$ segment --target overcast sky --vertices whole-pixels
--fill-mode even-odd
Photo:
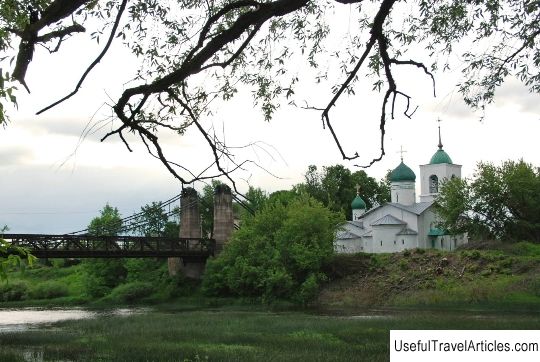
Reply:
[[[113,137],[102,143],[98,141],[109,128],[102,129],[81,139],[86,126],[98,122],[111,112],[106,103],[117,98],[128,80],[132,78],[138,63],[122,47],[113,47],[102,64],[97,67],[76,97],[41,116],[34,115],[37,110],[71,91],[83,71],[100,49],[95,43],[78,38],[65,43],[63,51],[52,55],[40,49],[30,65],[27,79],[32,95],[18,91],[19,109],[10,111],[11,121],[5,129],[0,129],[0,226],[7,224],[13,233],[64,233],[84,228],[107,202],[118,208],[125,217],[147,203],[167,199],[180,192],[180,185],[157,160],[150,157],[137,139],[129,139],[135,151],[130,153],[118,139]],[[521,158],[536,165],[540,165],[538,137],[540,133],[540,96],[529,92],[517,81],[511,79],[497,92],[495,102],[486,109],[483,122],[479,122],[480,114],[469,109],[462,102],[455,86],[460,75],[457,71],[437,75],[438,98],[431,97],[430,81],[421,73],[410,69],[398,74],[398,81],[413,98],[413,103],[419,107],[412,119],[400,116],[388,121],[386,144],[387,156],[366,171],[370,175],[378,179],[399,163],[399,149],[403,145],[405,162],[419,175],[419,165],[427,163],[437,148],[437,118],[441,117],[444,148],[455,163],[463,165],[463,176],[471,176],[478,161],[500,162],[504,160]],[[280,108],[271,122],[265,122],[246,92],[240,94],[237,100],[221,107],[211,121],[217,130],[224,130],[228,145],[242,145],[257,141],[261,147],[244,148],[242,156],[255,160],[271,174],[252,165],[248,171],[237,175],[241,191],[247,189],[248,184],[270,191],[288,188],[301,181],[309,164],[320,166],[342,163],[354,171],[353,163],[343,163],[329,132],[321,127],[320,113],[286,106]],[[332,114],[335,128],[347,153],[360,152],[360,163],[365,163],[378,155],[380,96],[365,91],[339,104]],[[163,133],[161,139],[170,158],[194,169],[205,168],[209,151],[195,131],[188,131],[184,137]],[[296,92],[316,106],[323,106],[330,96],[328,89],[319,89],[312,84],[305,84]],[[199,183],[194,186],[200,190],[203,185]]]

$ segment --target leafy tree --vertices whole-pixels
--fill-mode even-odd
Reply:
[[[123,282],[127,276],[127,272],[122,259],[89,259],[84,262],[84,268],[85,272],[83,281],[85,288],[87,294],[92,297],[102,297],[109,293],[112,289]],[[88,227],[88,234],[96,236],[114,236],[121,232],[122,228],[122,220],[118,209],[106,204],[100,212],[100,216],[92,219]]]
[[[390,197],[390,189],[387,181],[382,181],[378,182],[373,178],[368,176],[364,170],[352,172],[342,165],[338,165],[323,167],[322,171],[318,172],[316,166],[310,165],[305,176],[305,183],[297,185],[293,188],[297,193],[301,193],[305,192],[318,200],[333,211],[343,213],[346,218],[350,218],[352,213],[351,207],[351,203],[356,194],[356,185],[360,185],[360,194],[366,203],[368,209],[376,205],[389,201]]]
[[[93,219],[90,223],[88,227],[88,234],[95,236],[113,236],[117,235],[121,232],[122,228],[122,219],[120,214],[117,208],[113,208],[107,203],[104,207],[100,212],[100,216]]]
[[[169,221],[169,217],[165,211],[163,210],[160,202],[153,202],[142,207],[139,217],[135,218],[130,229],[141,235],[150,236],[164,236],[167,225]]]
[[[468,232],[475,238],[493,238],[509,241],[527,240],[536,242],[540,242],[540,170],[521,160],[517,162],[507,161],[500,166],[496,166],[490,163],[479,163],[473,179],[451,179],[443,184],[436,204],[438,214],[441,220],[441,225],[453,232]]]
[[[118,121],[118,127],[105,135],[104,139],[116,135],[130,148],[123,135],[132,131],[160,159],[172,174],[185,184],[212,174],[226,175],[245,166],[250,161],[238,162],[224,140],[217,139],[202,122],[220,108],[220,103],[232,100],[242,86],[250,90],[265,119],[270,119],[281,102],[304,105],[303,95],[296,93],[299,88],[316,85],[328,91],[328,102],[304,107],[318,110],[344,161],[359,160],[361,153],[344,149],[332,125],[332,110],[364,86],[366,77],[372,80],[366,85],[381,93],[378,119],[381,135],[380,155],[367,164],[375,162],[384,156],[384,138],[387,119],[400,116],[412,117],[411,98],[396,75],[397,69],[412,69],[435,83],[436,70],[448,70],[450,56],[464,40],[472,43],[464,52],[458,65],[465,75],[458,88],[471,107],[483,107],[493,100],[496,88],[509,76],[520,78],[533,92],[540,92],[540,35],[537,0],[472,1],[468,0],[380,0],[371,2],[360,0],[267,0],[263,1],[197,0],[177,2],[149,0],[5,0],[0,3],[0,50],[7,55],[0,58],[0,66],[12,71],[0,71],[0,104],[16,102],[14,87],[19,84],[28,89],[26,74],[33,62],[43,58],[34,54],[38,44],[62,53],[64,40],[86,31],[98,41],[106,37],[102,52],[92,61],[71,93],[40,111],[45,111],[76,94],[96,64],[103,60],[113,40],[121,41],[141,60],[142,66],[135,80],[111,106]],[[202,172],[192,172],[169,160],[160,145],[158,134],[161,129],[173,130],[182,136],[190,126],[200,132],[208,146],[209,166],[201,165]],[[340,23],[346,9],[350,25],[343,41],[336,42],[335,37],[342,37]],[[301,75],[290,64],[302,62],[314,70]],[[0,108],[0,122],[5,123],[5,110]],[[232,168],[223,167],[230,162],[236,166]],[[62,70],[51,69],[51,75]]]
[[[200,199],[200,204],[201,224],[203,236],[204,235],[212,236],[213,232],[214,204],[214,195],[216,186],[221,185],[221,182],[217,180],[212,180],[211,185],[205,185],[203,189],[202,196]]]
[[[326,278],[321,269],[333,254],[333,243],[335,230],[341,219],[338,214],[331,212],[313,198],[303,195],[284,203],[278,199],[274,200],[270,199],[258,213],[244,221],[242,228],[234,233],[232,238],[224,250],[217,258],[208,261],[202,287],[206,293],[214,295],[228,295],[260,298],[264,301],[270,301],[277,298],[288,299],[301,303],[307,303],[317,292],[320,282]]]

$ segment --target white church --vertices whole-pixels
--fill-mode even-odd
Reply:
[[[468,239],[466,234],[456,235],[450,235],[437,227],[436,216],[433,208],[434,200],[438,195],[439,187],[444,180],[456,177],[461,177],[461,165],[454,164],[449,156],[443,149],[439,126],[439,140],[438,149],[432,157],[429,164],[420,165],[420,173],[421,193],[417,203],[416,190],[416,176],[412,169],[405,164],[402,156],[401,163],[390,173],[391,191],[391,202],[366,210],[366,204],[357,191],[357,196],[352,202],[352,221],[347,221],[337,233],[334,247],[337,253],[355,253],[359,252],[374,253],[391,253],[416,248],[432,248],[446,250],[453,250],[460,245],[467,243]]]

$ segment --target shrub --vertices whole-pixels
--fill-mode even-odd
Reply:
[[[24,283],[13,282],[15,283],[8,283],[0,284],[0,301],[8,302],[9,301],[18,301],[26,299],[28,291],[28,286]]]
[[[152,283],[146,282],[132,282],[117,286],[111,293],[111,298],[123,302],[134,302],[139,300],[150,295],[154,292],[154,287]]]
[[[90,296],[96,298],[102,297],[109,293],[112,289],[122,283],[126,279],[127,272],[122,259],[114,259],[110,260],[106,259],[92,259],[84,262],[84,279],[83,281],[86,293]]]
[[[37,285],[32,288],[29,293],[30,297],[34,299],[50,299],[67,296],[69,293],[67,286],[61,283],[53,281],[44,282]]]
[[[216,258],[208,261],[203,281],[203,290],[208,295],[227,295],[245,297],[256,297],[266,302],[276,299],[290,299],[304,304],[315,295],[314,291],[325,277],[323,269],[333,257],[333,242],[335,229],[341,220],[340,215],[332,212],[310,197],[302,196],[284,203],[278,199],[267,203],[259,213],[244,220],[243,227],[235,233],[223,252]]]

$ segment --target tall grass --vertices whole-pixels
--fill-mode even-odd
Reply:
[[[243,311],[218,308],[213,310],[202,310],[176,313],[157,311],[142,315],[118,316],[79,321],[69,321],[58,323],[46,330],[33,330],[22,332],[0,333],[0,360],[16,360],[23,352],[36,354],[44,360],[111,361],[194,361],[199,360],[224,361],[387,361],[389,356],[388,343],[390,329],[537,329],[540,323],[540,315],[488,314],[469,314],[418,312],[402,314],[385,314],[369,318],[354,318],[342,316],[324,316],[290,312]]]

